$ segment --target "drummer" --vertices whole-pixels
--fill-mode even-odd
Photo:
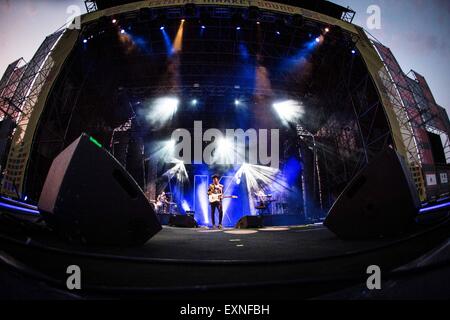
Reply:
[[[159,213],[167,214],[170,203],[169,199],[167,195],[163,190],[159,196],[158,194],[156,205],[158,214]]]

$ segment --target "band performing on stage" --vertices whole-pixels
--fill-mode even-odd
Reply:
[[[207,198],[209,205],[210,224],[213,229],[223,229],[224,210],[223,199],[238,199],[238,195],[225,195],[225,186],[219,182],[225,177],[221,177],[218,175],[212,175],[212,183],[208,185],[207,193],[200,197],[203,198]],[[274,215],[287,214],[288,212],[285,196],[282,194],[275,196],[270,193],[268,188],[260,188],[253,192],[250,192],[249,196],[252,200],[252,206],[256,215]],[[180,199],[173,196],[172,192],[167,192],[163,191],[158,195],[156,200],[151,200],[157,214],[166,214],[171,215],[180,214],[183,209],[185,214],[196,214],[191,210],[186,210],[182,205],[178,207],[177,203],[186,203],[186,199]],[[216,210],[218,215],[218,224],[216,224]]]

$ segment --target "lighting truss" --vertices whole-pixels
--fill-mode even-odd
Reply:
[[[88,13],[90,13],[98,10],[97,5],[95,0],[85,0],[85,6]]]

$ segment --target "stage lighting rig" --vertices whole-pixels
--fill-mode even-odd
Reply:
[[[184,6],[184,16],[187,18],[192,18],[197,17],[198,13],[197,9],[195,4],[191,3],[189,3]]]
[[[254,6],[250,6],[248,10],[248,14],[247,16],[249,20],[254,21],[259,19],[259,8]]]

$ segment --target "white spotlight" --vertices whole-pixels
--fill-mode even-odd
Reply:
[[[234,102],[235,106],[239,106],[241,104],[240,100],[236,99],[235,100]]]
[[[167,121],[171,120],[173,116],[177,111],[179,103],[179,99],[172,97],[162,97],[154,100],[150,107],[146,116],[146,119],[153,125],[164,125]]]
[[[182,207],[184,211],[189,211],[191,210],[189,205],[186,200],[183,200],[182,203]]]
[[[223,153],[227,153],[233,150],[233,144],[229,139],[223,138],[219,140],[218,144],[219,148]]]
[[[304,112],[303,107],[298,101],[292,100],[285,100],[287,101],[278,102],[273,104],[273,107],[284,124],[286,125],[289,123],[294,123],[298,121],[303,114]]]
[[[167,142],[166,140],[165,146],[167,149],[172,150],[173,150],[176,144],[174,140],[168,140]]]
[[[229,164],[233,163],[235,152],[234,140],[229,139],[225,138],[220,138],[217,144],[217,148],[215,152],[214,159],[216,164]]]
[[[197,99],[193,99],[191,102],[192,107],[193,106],[196,106],[198,104],[198,100]]]
[[[158,142],[154,151],[154,155],[159,159],[165,162],[166,163],[174,163],[174,154],[176,143],[174,140],[166,140],[168,141],[164,141]]]

